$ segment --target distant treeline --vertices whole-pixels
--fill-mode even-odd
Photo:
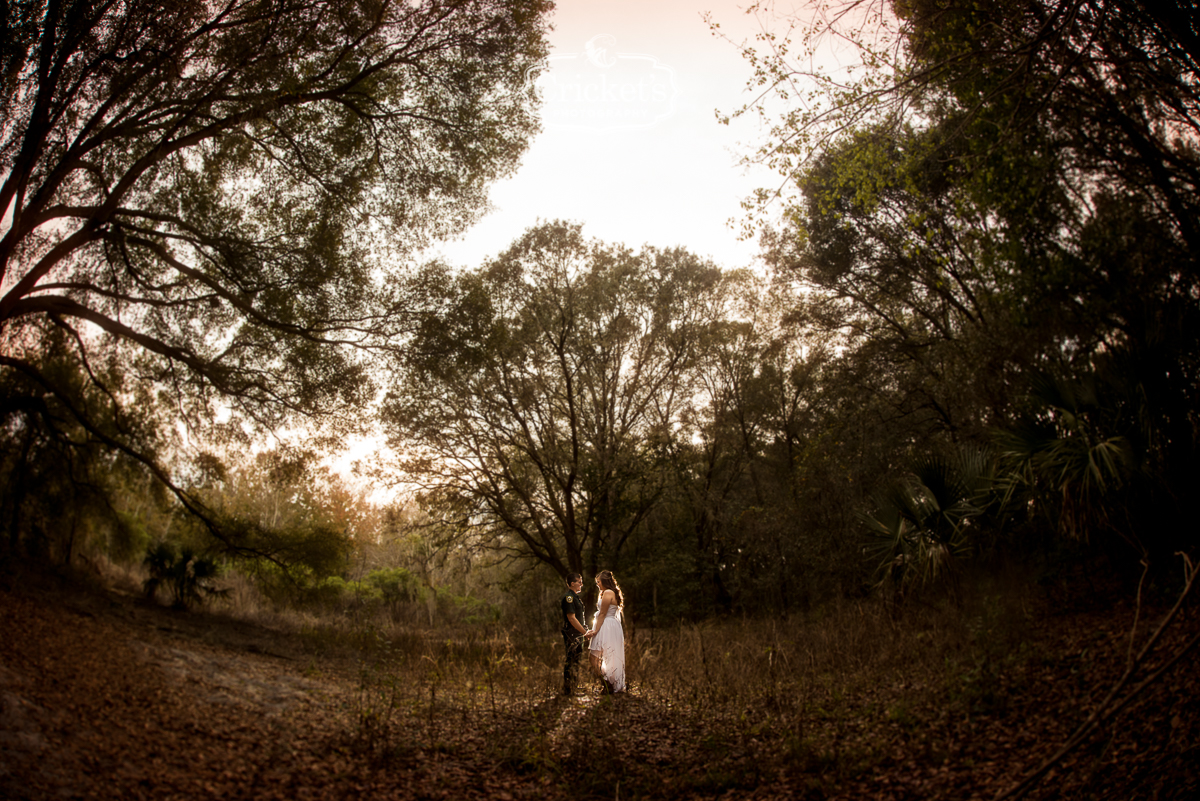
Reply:
[[[9,553],[137,561],[166,539],[254,576],[270,592],[311,602],[347,594],[409,610],[453,596],[463,610],[515,593],[530,603],[567,572],[613,569],[629,595],[632,620],[659,621],[799,609],[839,595],[957,588],[974,571],[1010,559],[1034,566],[1048,581],[1078,565],[1135,583],[1145,562],[1168,582],[1174,553],[1197,548],[1187,504],[1198,482],[1197,401],[1200,348],[1200,40],[1189,4],[1005,0],[954,4],[853,4],[832,22],[764,18],[781,35],[747,54],[762,101],[738,112],[763,115],[773,133],[749,160],[778,170],[782,188],[751,201],[750,223],[760,229],[765,269],[723,269],[682,249],[632,248],[586,239],[580,223],[541,222],[496,258],[468,271],[433,263],[408,270],[386,256],[460,227],[475,213],[486,181],[512,168],[532,129],[533,101],[517,76],[545,52],[540,4],[473,5],[427,26],[429,70],[446,70],[453,102],[431,89],[425,115],[410,116],[411,18],[341,16],[334,1],[303,12],[365,52],[318,69],[294,54],[312,42],[283,24],[258,62],[211,31],[189,41],[164,22],[124,34],[103,19],[60,19],[104,34],[55,40],[26,31],[3,63],[10,120],[1,151],[8,166],[0,207],[18,210],[0,248],[5,267],[0,403],[4,415],[1,513]],[[370,464],[372,481],[406,489],[382,508],[317,463],[354,432],[386,440],[394,455]],[[148,66],[125,82],[98,72],[70,81],[38,67],[47,56],[87,71],[69,48],[144,52]],[[848,76],[813,73],[808,57],[833,40],[856,42],[864,68]],[[246,453],[266,430],[312,432],[306,444]],[[266,83],[276,99],[204,91],[223,80]],[[154,4],[134,3],[96,14],[152,14]],[[132,122],[179,113],[177,130]],[[440,113],[456,124],[414,131]],[[135,88],[169,76],[161,95]],[[166,101],[187,98],[193,117]],[[244,191],[252,175],[269,193]]]

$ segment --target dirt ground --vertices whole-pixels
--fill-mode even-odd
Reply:
[[[248,798],[260,799],[379,798],[544,798],[551,794],[544,785],[509,772],[500,777],[497,766],[459,754],[394,760],[384,768],[374,767],[349,744],[348,709],[354,682],[326,664],[318,671],[287,634],[200,613],[184,613],[145,605],[134,598],[65,588],[15,592],[0,590],[0,795],[7,799],[93,798],[97,799]],[[488,788],[491,782],[503,787],[498,796]]]
[[[510,732],[510,743],[496,743],[497,730],[465,724],[450,736],[454,747],[415,748],[381,761],[356,743],[355,693],[362,691],[351,664],[314,656],[297,635],[202,612],[179,612],[146,604],[136,597],[43,581],[0,581],[0,799],[467,799],[698,798],[927,799],[992,798],[1064,740],[1119,667],[1123,620],[1063,616],[1044,637],[1061,643],[1061,653],[1048,652],[1003,713],[954,715],[952,702],[899,712],[885,700],[872,706],[845,699],[854,719],[831,712],[814,718],[811,737],[798,745],[725,731],[719,724],[633,694],[616,704],[594,697],[537,699]],[[1200,673],[1193,653],[1110,725],[1102,736],[1051,772],[1033,798],[1200,799]],[[856,745],[873,757],[853,774],[830,769],[830,757],[817,746],[826,740],[846,754]],[[592,774],[614,764],[624,775],[614,786],[570,774],[585,759]],[[1193,608],[1177,638],[1193,637],[1200,624]]]

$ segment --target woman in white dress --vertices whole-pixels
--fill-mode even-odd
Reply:
[[[592,668],[604,682],[608,692],[613,693],[623,692],[626,686],[625,671],[624,636],[622,622],[622,612],[624,604],[624,596],[612,572],[606,570],[600,572],[596,578],[596,584],[600,594],[597,613],[594,619],[592,628],[584,635],[590,639],[589,653]]]

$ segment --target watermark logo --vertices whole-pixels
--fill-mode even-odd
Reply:
[[[669,117],[675,111],[677,92],[674,70],[648,55],[617,52],[615,38],[609,35],[596,35],[585,44],[583,52],[551,55],[545,67],[536,75],[531,72],[529,79],[542,97],[542,119],[546,127],[597,131],[648,128]]]

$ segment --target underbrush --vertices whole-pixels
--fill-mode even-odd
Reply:
[[[370,623],[321,631],[327,653],[354,653],[356,694],[349,710],[351,744],[379,764],[439,754],[480,756],[576,798],[649,798],[704,797],[774,787],[797,798],[849,794],[899,772],[910,783],[909,797],[953,797],[964,788],[1003,786],[1039,752],[1065,738],[1102,691],[1120,674],[1132,608],[1119,607],[1089,618],[1054,618],[1031,603],[1029,587],[993,582],[956,600],[932,599],[900,610],[873,600],[846,602],[775,620],[728,620],[626,632],[629,693],[605,698],[586,677],[582,697],[559,696],[561,644],[548,632],[539,637],[517,636],[502,624],[415,629]],[[1162,733],[1165,750],[1152,758],[1170,763],[1197,724],[1195,689],[1188,684],[1172,699],[1150,697],[1129,709],[1142,728]],[[1171,724],[1154,716],[1164,705],[1184,710]],[[1099,765],[1104,748],[1081,757]]]
[[[585,677],[583,697],[565,698],[556,693],[561,680],[561,644],[550,636],[522,637],[501,623],[433,628],[394,625],[380,616],[309,622],[300,633],[311,652],[342,660],[355,688],[348,710],[350,744],[378,763],[430,753],[484,752],[502,764],[588,796],[611,797],[619,781],[626,797],[670,797],[667,789],[704,794],[734,787],[748,788],[782,778],[820,786],[860,774],[880,761],[877,725],[903,732],[925,725],[931,706],[990,712],[1003,708],[1004,675],[1014,662],[1033,653],[1024,640],[1029,619],[1019,596],[993,593],[958,606],[936,603],[908,609],[898,619],[887,605],[868,600],[837,604],[806,614],[771,621],[733,620],[631,631],[626,651],[630,692],[611,698],[597,696],[593,680]]]
[[[290,633],[316,673],[338,674],[344,726],[331,744],[382,770],[440,759],[482,761],[545,786],[548,797],[656,799],[718,796],[730,791],[800,798],[860,797],[886,785],[897,798],[954,798],[995,794],[1065,741],[1124,671],[1135,609],[1130,600],[1059,612],[1028,582],[991,578],[953,597],[912,598],[901,608],[877,599],[848,600],[772,620],[731,619],[653,628],[626,626],[628,694],[600,696],[584,665],[583,695],[560,696],[562,641],[539,620],[487,619],[418,626],[370,606],[335,614],[273,608],[241,584],[222,603],[227,612]],[[1184,789],[1158,793],[1161,798],[1184,798],[1195,782],[1182,766],[1195,759],[1200,723],[1197,680],[1177,667],[1168,680],[1154,684],[1060,769],[1052,792],[1096,798],[1155,797],[1152,782],[1174,782]],[[1200,629],[1193,608],[1163,645],[1166,652]],[[1141,609],[1141,638],[1162,612],[1158,607]]]
[[[899,618],[889,606],[872,600],[837,603],[812,612],[768,621],[726,621],[654,631],[639,639],[629,651],[634,694],[676,721],[670,758],[655,761],[627,760],[619,772],[627,791],[652,797],[663,769],[669,769],[682,792],[714,793],[729,788],[750,789],[775,780],[820,794],[864,774],[888,759],[887,742],[930,727],[951,711],[964,715],[1002,710],[1010,672],[1037,648],[1027,639],[1030,620],[1021,596],[999,590],[956,605],[944,601],[905,610]],[[601,751],[620,750],[620,720],[600,730],[613,732]]]

